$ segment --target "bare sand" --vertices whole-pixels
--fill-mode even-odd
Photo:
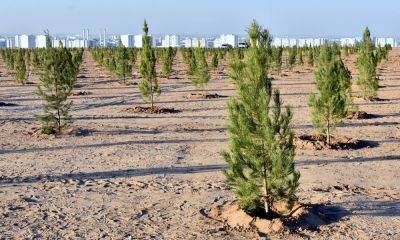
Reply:
[[[33,116],[42,112],[41,101],[34,93],[38,79],[35,75],[29,79],[34,84],[17,85],[0,60],[0,102],[13,103],[17,106],[0,106],[0,239],[122,239],[130,237],[134,239],[248,239],[248,234],[228,229],[224,224],[205,217],[201,212],[214,204],[234,201],[234,192],[227,185],[221,170],[225,165],[219,153],[227,149],[226,114],[227,98],[205,99],[186,99],[187,94],[199,91],[194,88],[184,70],[185,66],[179,57],[171,79],[160,79],[163,93],[158,99],[158,106],[179,109],[181,113],[163,114],[131,114],[124,109],[144,104],[137,86],[132,83],[139,81],[137,73],[128,85],[119,84],[115,77],[96,64],[86,51],[76,91],[86,91],[87,95],[70,97],[74,103],[71,112],[74,120],[71,131],[61,137],[45,137],[34,133],[40,125]],[[319,231],[303,230],[295,234],[273,237],[287,239],[400,239],[400,49],[394,49],[380,67],[381,87],[378,97],[386,101],[369,102],[357,99],[360,109],[375,116],[364,120],[347,120],[333,133],[338,136],[346,136],[369,141],[376,146],[355,150],[297,150],[296,164],[302,175],[299,196],[301,203],[322,204],[332,204],[347,213],[331,223],[321,226]],[[313,133],[310,111],[307,105],[309,92],[314,91],[312,68],[296,67],[295,72],[275,77],[274,86],[280,88],[285,104],[290,104],[294,111],[294,127],[298,135]],[[228,81],[225,62],[218,76],[214,75],[207,92],[228,96],[235,95],[235,87]],[[348,57],[346,61],[354,71],[354,57]]]

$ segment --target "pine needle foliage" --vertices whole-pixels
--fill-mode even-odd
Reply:
[[[126,78],[130,77],[132,74],[132,66],[130,57],[127,48],[121,44],[120,44],[117,49],[117,54],[115,72],[120,82],[125,83],[126,83]]]
[[[229,122],[228,126],[230,151],[222,154],[229,167],[224,171],[229,184],[235,189],[237,198],[242,208],[248,211],[264,210],[268,214],[274,212],[273,205],[276,201],[286,201],[290,207],[296,199],[296,190],[299,185],[300,173],[294,169],[295,146],[293,141],[294,135],[291,124],[292,112],[288,106],[283,112],[279,90],[273,90],[272,81],[268,74],[268,42],[270,38],[262,28],[254,21],[248,31],[250,42],[250,46],[243,61],[238,57],[234,58],[230,63],[229,75],[235,83],[237,88],[237,96],[230,99],[228,107],[229,115]]]
[[[219,64],[219,55],[217,50],[214,50],[212,53],[212,55],[211,66],[214,71],[217,71]]]
[[[282,61],[283,47],[276,47],[272,49],[272,53],[273,69],[279,73],[281,72],[282,66]]]
[[[314,71],[316,87],[319,93],[319,94],[311,93],[309,101],[309,105],[312,111],[312,119],[314,128],[320,132],[326,135],[327,144],[330,145],[330,135],[332,130],[336,128],[337,124],[345,117],[351,105],[351,74],[342,61],[333,47],[325,44],[320,53],[318,63],[318,68]]]
[[[142,78],[139,85],[140,90],[146,102],[150,104],[151,108],[155,108],[155,97],[161,94],[161,90],[158,84],[157,76],[156,71],[156,59],[154,50],[151,45],[151,38],[148,34],[149,30],[148,25],[145,19],[143,29],[144,34],[143,37],[143,47],[141,51],[140,73]]]
[[[374,45],[372,41],[370,32],[368,28],[366,28],[363,35],[363,39],[360,48],[359,54],[357,60],[357,66],[359,73],[358,79],[357,79],[356,83],[361,90],[362,97],[365,99],[372,99],[377,96],[377,92],[379,87],[379,80],[376,74],[377,62],[376,57],[374,51]]]
[[[18,50],[18,51],[15,63],[15,69],[16,73],[15,78],[17,83],[21,84],[25,84],[27,79],[27,68],[25,60],[25,55],[24,50]]]
[[[195,87],[204,89],[207,85],[210,79],[210,76],[206,59],[205,49],[199,46],[195,51],[195,59],[197,59],[195,76],[192,81],[195,86]]]
[[[69,113],[69,111],[72,105],[72,101],[68,101],[68,98],[71,94],[71,92],[76,81],[78,71],[77,66],[74,62],[72,53],[65,48],[51,48],[46,50],[45,61],[43,64],[43,73],[40,79],[42,84],[38,86],[36,94],[44,100],[44,114],[37,116],[37,117],[42,123],[42,132],[46,134],[60,134],[71,120]]]
[[[290,47],[289,50],[288,58],[287,63],[287,67],[291,70],[292,70],[296,63],[297,47],[298,46],[292,46],[294,47]]]
[[[163,65],[162,70],[163,76],[167,78],[170,77],[172,70],[173,64],[177,51],[177,50],[171,47],[167,47],[169,48],[162,49],[162,59]]]

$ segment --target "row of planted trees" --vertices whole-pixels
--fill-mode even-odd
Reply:
[[[13,73],[17,82],[21,84],[25,84],[30,74],[36,74],[40,76],[40,82],[37,88],[36,94],[45,101],[43,105],[44,110],[43,114],[36,116],[42,123],[42,133],[49,134],[60,133],[70,120],[69,114],[69,110],[72,105],[68,98],[71,94],[76,81],[83,58],[83,49],[73,49],[69,50],[63,47],[55,48],[49,48],[43,49],[2,49],[1,55],[8,70]]]
[[[242,60],[247,53],[247,49],[234,48],[226,49],[215,49],[196,47],[198,48],[184,48],[180,49],[180,53],[187,66],[187,74],[192,78],[193,82],[196,87],[204,88],[207,84],[210,78],[210,74],[213,70],[218,75],[218,70],[221,60],[225,60],[229,61],[237,57]],[[126,48],[121,44],[115,48],[93,48],[89,50],[96,62],[103,66],[118,77],[121,82],[125,83],[127,78],[130,77],[137,61],[138,56],[141,56],[141,49],[133,48]],[[300,47],[277,47],[269,46],[267,53],[269,64],[271,70],[280,73],[285,65],[287,69],[291,70],[297,65],[301,66],[306,65],[314,67],[322,47],[314,47],[310,46]],[[161,76],[166,78],[170,77],[178,50],[170,47],[171,48],[153,48],[156,65],[161,65]],[[339,56],[344,55],[346,56],[351,53],[357,52],[360,46],[348,47],[350,46],[341,47],[335,44],[332,47],[334,52]],[[385,46],[380,53],[381,59],[387,57],[387,52]]]
[[[361,96],[368,100],[376,97],[378,88],[377,66],[382,59],[387,58],[390,47],[376,49],[372,42],[369,30],[365,31],[362,42],[354,48],[341,48],[337,45],[325,45],[321,47],[287,48],[275,48],[271,46],[272,38],[267,30],[261,27],[254,21],[249,29],[249,49],[216,49],[194,48],[182,49],[182,56],[188,67],[187,71],[196,86],[204,87],[210,79],[210,66],[216,70],[220,60],[229,55],[229,75],[237,89],[237,94],[228,101],[228,116],[229,150],[222,154],[229,167],[225,171],[229,184],[235,189],[237,197],[243,209],[250,211],[262,209],[268,214],[272,212],[280,214],[274,205],[277,201],[286,201],[289,210],[296,199],[296,191],[299,185],[300,172],[296,171],[294,161],[295,153],[294,134],[292,123],[293,114],[290,107],[283,107],[279,90],[274,88],[270,72],[279,69],[282,65],[283,52],[287,51],[287,63],[292,66],[304,63],[303,53],[307,53],[306,58],[309,65],[316,65],[315,80],[317,92],[310,95],[309,104],[312,114],[313,127],[326,136],[326,141],[329,146],[332,131],[351,109],[356,108],[353,102],[352,80],[350,72],[343,62],[341,56],[343,51],[349,53],[353,51],[358,53],[357,64],[359,75],[355,82],[361,91]],[[38,96],[46,100],[44,106],[44,114],[38,117],[43,123],[43,132],[48,133],[60,132],[70,118],[68,112],[72,104],[68,99],[74,86],[82,59],[82,51],[70,50],[63,48],[50,48],[38,52],[41,83],[37,91]],[[163,60],[163,75],[171,74],[173,62],[177,51],[171,48],[157,50],[152,47],[147,22],[144,22],[143,48],[139,51],[121,46],[115,49],[90,49],[93,58],[114,73],[123,81],[129,76],[138,54],[140,57],[139,69],[141,76],[139,87],[146,101],[154,108],[155,97],[161,93],[156,71],[157,55]],[[1,53],[11,70],[11,62],[23,55],[28,55],[21,50],[12,52],[8,50]],[[14,62],[13,70],[17,69]],[[207,58],[211,59],[209,64]]]
[[[24,84],[28,81],[27,80],[31,74],[39,74],[39,75],[43,73],[44,67],[46,60],[48,49],[1,49],[0,54],[5,63],[6,68],[9,72],[14,74],[14,77],[17,83]],[[72,60],[77,67],[82,62],[83,56],[83,49],[72,49],[70,51],[72,55]]]
[[[132,72],[134,68],[137,61],[138,56],[142,52],[137,48],[127,48],[120,44],[115,48],[92,48],[89,50],[93,57],[95,61],[112,73],[115,74],[122,83],[126,83],[127,78],[132,77]],[[173,63],[177,52],[176,48],[168,47],[170,48],[159,48],[154,50],[155,57],[157,62],[162,61],[162,75],[167,78],[171,76]]]
[[[294,133],[291,122],[293,115],[290,107],[283,108],[279,90],[274,89],[272,78],[268,76],[275,64],[272,60],[274,50],[270,48],[270,39],[268,31],[261,27],[254,21],[249,30],[250,46],[243,58],[236,56],[230,62],[229,74],[237,89],[237,94],[230,99],[228,107],[229,113],[228,117],[229,151],[223,153],[223,157],[228,164],[225,174],[229,183],[235,190],[237,198],[242,208],[251,212],[263,210],[267,214],[285,215],[289,212],[282,212],[282,208],[277,208],[275,203],[284,201],[287,205],[286,211],[290,211],[296,199],[296,191],[299,185],[300,173],[295,170],[294,158],[295,154]],[[341,59],[341,52],[337,45],[330,45],[326,44],[314,52],[316,48],[309,48],[313,51],[316,67],[314,72],[317,92],[310,94],[309,105],[311,109],[314,128],[325,135],[329,146],[332,131],[342,120],[351,109],[357,108],[353,102],[352,79],[351,74]],[[361,90],[361,96],[368,100],[377,96],[378,79],[376,75],[377,65],[383,58],[387,58],[390,47],[376,49],[373,45],[369,30],[365,29],[362,42],[357,47],[357,66],[359,75],[355,82]],[[293,58],[295,48],[290,48],[289,56]]]

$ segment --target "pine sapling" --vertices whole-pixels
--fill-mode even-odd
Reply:
[[[15,64],[16,76],[15,74],[16,82],[20,84],[25,84],[27,79],[27,69],[24,54],[23,50],[19,50],[17,54],[17,56]]]
[[[361,90],[363,99],[372,99],[377,96],[377,92],[379,87],[379,80],[376,74],[377,62],[376,57],[374,53],[374,45],[371,38],[369,29],[367,27],[363,35],[363,39],[360,48],[359,55],[357,59],[357,66],[359,73],[358,79],[357,79],[356,83]]]
[[[213,51],[212,54],[211,66],[215,72],[216,71],[217,71],[219,63],[218,51],[217,53],[217,51]]]
[[[274,213],[283,214],[273,207],[277,201],[285,201],[290,210],[296,198],[296,191],[299,185],[300,173],[295,170],[294,161],[295,152],[294,137],[294,132],[291,125],[292,113],[288,107],[283,112],[279,91],[272,88],[272,81],[268,74],[267,36],[260,34],[264,31],[254,21],[249,30],[250,46],[243,61],[238,56],[231,61],[229,74],[237,86],[237,95],[231,98],[228,105],[229,117],[228,133],[230,139],[229,143],[230,151],[222,154],[228,165],[225,174],[229,183],[235,190],[240,206],[247,211],[254,211],[263,210],[268,214]]]
[[[127,48],[121,44],[117,49],[117,54],[116,67],[115,72],[117,76],[120,81],[121,82],[125,84],[126,82],[126,78],[131,76],[132,74],[132,65],[131,65],[128,53]]]
[[[325,45],[320,54],[318,63],[318,67],[315,71],[315,79],[316,87],[319,93],[318,94],[312,93],[309,100],[309,106],[311,107],[313,124],[314,128],[320,132],[325,133],[327,146],[331,145],[331,133],[346,115],[351,105],[351,73],[345,66],[339,56],[336,56],[332,47]]]
[[[210,76],[207,63],[206,60],[205,50],[199,46],[195,51],[196,58],[197,62],[195,77],[193,78],[193,82],[196,87],[204,89],[207,85],[210,79]]]
[[[46,134],[60,134],[71,120],[69,113],[69,110],[72,105],[72,101],[68,101],[68,98],[71,94],[74,85],[76,81],[76,76],[77,72],[72,59],[72,54],[65,48],[51,48],[46,51],[44,66],[44,71],[40,79],[42,83],[38,86],[37,93],[38,96],[45,100],[44,107],[44,114],[37,116],[42,123],[42,132]]]
[[[173,47],[169,47],[165,49],[162,49],[162,53],[163,69],[162,67],[163,76],[167,78],[171,75],[173,63],[176,55],[176,49],[172,48]]]
[[[155,105],[154,106],[156,96],[160,95],[161,90],[158,84],[157,76],[155,66],[156,68],[156,59],[154,50],[151,45],[151,38],[148,34],[148,26],[146,21],[144,21],[144,25],[143,29],[144,33],[143,38],[143,47],[141,51],[141,58],[140,71],[142,79],[139,86],[141,92],[146,102],[150,103],[151,108],[154,109]]]

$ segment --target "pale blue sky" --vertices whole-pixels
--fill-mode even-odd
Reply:
[[[400,36],[400,0],[305,0],[301,1],[295,0],[0,0],[0,33],[38,33],[47,28],[53,33],[80,33],[83,28],[90,28],[92,33],[96,33],[106,26],[111,33],[139,33],[144,17],[149,21],[151,33],[204,34],[233,33],[242,34],[253,18],[261,24],[269,28],[275,36],[359,36],[367,24],[374,35]]]

